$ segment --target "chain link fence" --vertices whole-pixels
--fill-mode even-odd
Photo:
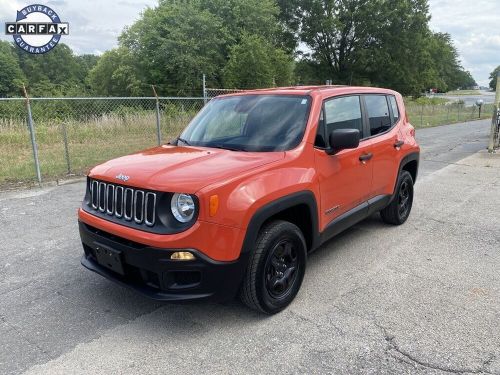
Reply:
[[[202,98],[154,97],[90,98],[33,98],[28,101],[23,98],[0,98],[0,187],[58,179],[73,175],[83,175],[93,166],[106,160],[165,143],[177,136],[206,102],[215,96],[244,91],[235,89],[206,89]],[[478,106],[465,107],[462,103],[450,103],[434,105],[423,105],[408,103],[407,108],[411,121],[417,128],[473,120],[479,118],[491,118],[494,105],[484,105],[480,115]],[[31,123],[33,132],[29,132]]]
[[[204,105],[204,98],[143,97],[139,98],[130,98],[33,98],[28,101],[22,98],[10,99],[0,99],[0,186],[58,179],[73,175],[84,175],[89,168],[106,160],[165,143],[177,136],[195,115]],[[34,148],[31,141],[30,120],[33,126]],[[35,150],[40,162],[36,165],[34,156]],[[40,170],[39,179],[36,173]]]
[[[246,90],[238,89],[223,89],[209,88],[205,88],[204,91],[204,97],[206,101],[207,101],[217,96],[222,95],[237,93],[245,91]]]
[[[405,105],[408,115],[409,113],[411,124],[418,128],[421,128],[454,123],[470,121],[480,119],[489,119],[494,110],[494,104],[485,104],[480,107],[476,105],[468,106],[461,102],[449,102],[441,104],[437,104],[433,105],[429,104],[418,104],[409,102]]]

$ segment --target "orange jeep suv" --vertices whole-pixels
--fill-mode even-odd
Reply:
[[[83,266],[103,276],[157,300],[174,301],[212,298],[220,301],[238,295],[251,308],[270,314],[283,310],[296,296],[303,280],[308,254],[333,236],[376,212],[388,223],[398,225],[407,221],[412,205],[414,184],[417,176],[419,152],[414,129],[408,120],[401,94],[390,90],[376,88],[321,86],[257,90],[214,98],[206,105],[177,138],[168,144],[109,161],[92,169],[88,177],[85,199],[79,212],[79,228],[84,249]]]

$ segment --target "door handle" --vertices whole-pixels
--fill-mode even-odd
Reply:
[[[359,160],[364,163],[366,163],[366,161],[370,160],[373,156],[373,154],[371,153],[368,153],[364,154],[360,156],[359,155]]]
[[[400,148],[404,143],[404,141],[400,140],[396,141],[394,144],[394,148]]]

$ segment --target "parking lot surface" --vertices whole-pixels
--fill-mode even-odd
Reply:
[[[500,156],[477,152],[486,147],[489,123],[485,121],[416,131],[423,150],[420,174],[416,187],[413,211],[407,223],[399,227],[386,226],[376,214],[327,243],[309,257],[308,267],[302,288],[293,304],[282,313],[269,317],[252,312],[236,301],[225,303],[160,304],[146,299],[84,269],[79,263],[82,252],[75,215],[83,197],[84,183],[78,183],[50,188],[0,194],[0,374],[63,374],[82,373],[160,374],[169,373],[297,373],[320,374],[329,373],[500,374]]]

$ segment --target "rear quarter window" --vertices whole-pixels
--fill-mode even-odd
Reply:
[[[392,110],[394,121],[392,122],[396,123],[399,121],[400,115],[398,105],[395,97],[393,96],[389,96],[389,102]]]

